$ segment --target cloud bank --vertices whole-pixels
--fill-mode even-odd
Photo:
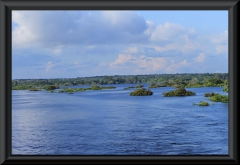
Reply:
[[[35,75],[44,76],[47,78],[54,77],[73,77],[115,74],[139,74],[200,72],[204,71],[209,72],[214,72],[218,70],[222,72],[227,72],[228,48],[228,33],[227,29],[220,33],[202,35],[193,27],[187,27],[183,25],[169,21],[159,24],[147,19],[135,11],[13,11],[12,15],[13,29],[12,33],[13,55],[13,77],[20,78],[25,76],[18,73],[24,68],[30,67],[35,71]],[[154,18],[154,11],[147,11],[151,13]],[[214,61],[215,65],[210,65]]]

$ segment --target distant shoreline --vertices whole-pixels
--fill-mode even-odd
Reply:
[[[182,73],[183,74],[162,74],[140,75],[128,75],[102,76],[77,78],[53,79],[26,79],[12,80],[12,90],[19,90],[39,88],[45,89],[50,87],[49,86],[70,86],[93,85],[104,85],[125,84],[142,84],[147,83],[151,84],[152,88],[164,86],[167,87],[174,87],[176,88],[183,87],[187,88],[192,87],[217,87],[215,86],[222,87],[228,85],[228,73],[203,73],[201,74],[191,73],[186,74]]]
[[[107,76],[113,77],[117,77],[121,76],[119,77],[132,76],[161,76],[180,75],[180,76],[183,75],[212,75],[227,74],[228,76],[228,73],[173,73],[171,74],[163,73],[161,74],[146,74],[130,75],[109,75],[93,76],[78,77],[64,78],[65,77],[61,78],[33,78],[13,79],[11,80],[44,80],[49,79],[47,80],[63,79],[71,79],[86,78],[99,78]]]

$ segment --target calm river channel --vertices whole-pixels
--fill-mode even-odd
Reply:
[[[76,92],[74,94],[62,93],[50,93],[43,91],[13,90],[12,93],[12,154],[15,155],[228,155],[228,103],[212,103],[203,94],[207,92],[217,92],[221,94],[225,94],[220,87],[186,88],[188,90],[196,92],[196,96],[176,97],[163,97],[162,92],[166,92],[175,89],[171,87],[152,88],[153,96],[130,96],[129,93],[134,89],[124,90],[122,89],[129,86],[134,86],[137,84],[118,84],[116,89]],[[198,103],[201,101],[208,101],[211,106],[194,106],[193,103]],[[77,87],[89,87],[87,86],[74,86]]]

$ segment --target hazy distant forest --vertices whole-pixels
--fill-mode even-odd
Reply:
[[[88,77],[66,78],[42,79],[18,79],[12,80],[12,90],[19,90],[30,89],[33,87],[41,87],[43,88],[50,85],[61,86],[67,86],[90,85],[96,85],[119,84],[132,84],[151,83],[158,84],[162,86],[172,86],[176,88],[180,86],[187,87],[207,87],[218,86],[222,87],[228,85],[228,73],[200,73],[202,74],[196,73],[183,73],[179,74],[161,74],[139,75],[121,75],[107,76],[109,75],[101,76]]]

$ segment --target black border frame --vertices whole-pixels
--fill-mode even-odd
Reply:
[[[0,164],[40,164],[44,163],[49,164],[69,164],[92,163],[118,163],[136,163],[140,164],[145,163],[182,164],[204,163],[213,164],[238,164],[239,160],[238,156],[239,152],[238,147],[238,141],[239,137],[238,132],[238,104],[237,100],[238,78],[238,73],[237,66],[239,51],[238,47],[239,43],[239,25],[237,24],[239,21],[239,0],[148,0],[137,1],[131,0],[56,0],[0,0]],[[14,10],[90,10],[95,10],[228,10],[229,34],[229,61],[228,65],[229,75],[229,155],[221,156],[26,156],[11,156],[11,96],[12,67],[11,58],[11,30],[11,11]]]

